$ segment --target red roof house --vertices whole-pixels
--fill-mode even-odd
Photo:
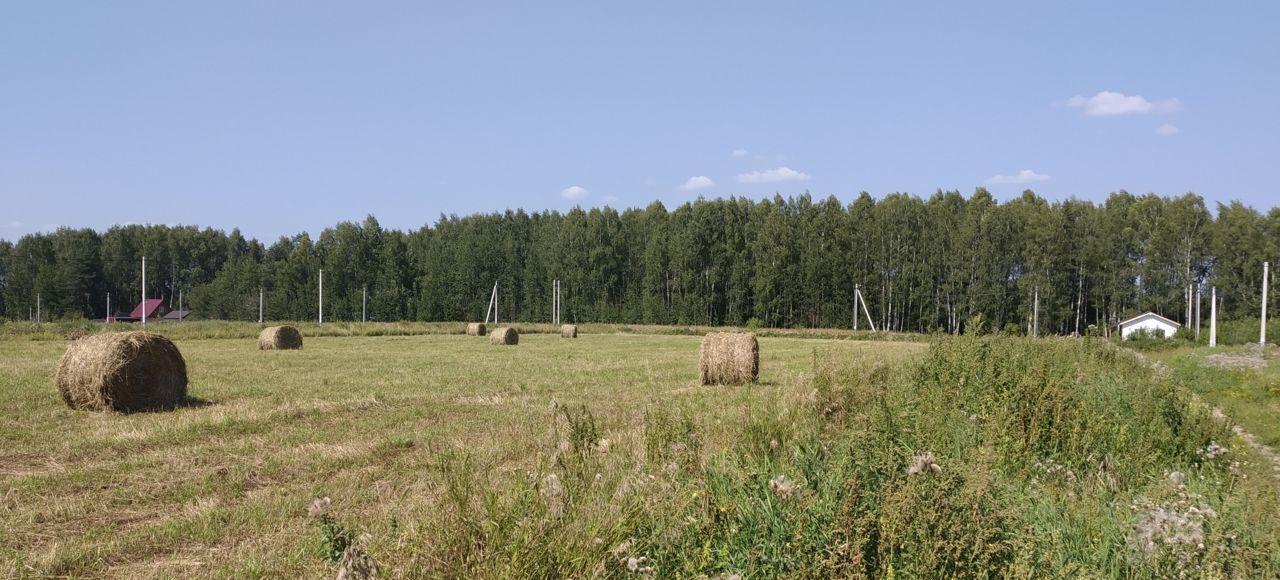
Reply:
[[[113,317],[113,321],[125,322],[140,321],[145,310],[147,319],[161,319],[172,310],[166,305],[163,298],[157,298],[155,299],[146,299],[139,303],[127,317]]]

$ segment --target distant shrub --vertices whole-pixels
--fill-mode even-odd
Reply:
[[[746,321],[745,325],[746,329],[755,330],[759,329],[763,327],[763,322],[759,318],[755,317],[751,317]]]
[[[965,320],[963,327],[963,331],[965,335],[981,336],[987,333],[987,321],[982,313],[978,313]]]
[[[1006,336],[1020,336],[1022,333],[1020,325],[1018,323],[1010,322],[1005,324],[1002,330],[1002,334]]]

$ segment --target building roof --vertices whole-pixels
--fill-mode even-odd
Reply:
[[[163,319],[172,320],[182,320],[190,314],[190,310],[174,310],[167,313],[163,316]]]
[[[1154,318],[1175,327],[1180,327],[1181,324],[1149,311],[1120,322],[1118,326],[1122,327],[1144,318]]]
[[[143,316],[144,306],[147,317],[153,317],[156,310],[162,306],[164,302],[164,298],[156,298],[154,299],[146,299],[138,304],[130,314],[130,318],[140,318]]]

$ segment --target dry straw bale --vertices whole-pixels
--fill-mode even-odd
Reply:
[[[496,329],[490,333],[491,343],[497,345],[517,345],[519,340],[518,332],[514,328],[506,327]]]
[[[303,345],[302,335],[296,327],[287,326],[275,326],[264,328],[260,333],[258,339],[258,349],[263,350],[301,349]]]
[[[707,334],[702,342],[699,357],[700,380],[703,385],[729,384],[740,384],[757,382],[759,372],[759,348],[756,335],[752,333],[736,333],[724,332]]]
[[[469,323],[466,330],[466,334],[470,336],[484,336],[486,333],[486,328],[485,324],[481,323]]]
[[[560,336],[563,338],[577,338],[578,332],[576,325],[571,325],[567,324],[561,326],[560,331]]]
[[[125,411],[171,408],[185,402],[187,391],[187,377],[185,361],[176,346],[164,336],[142,331],[90,335],[70,343],[56,372],[55,382],[64,401],[72,408]]]

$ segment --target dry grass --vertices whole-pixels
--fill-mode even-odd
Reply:
[[[519,342],[519,334],[514,328],[506,327],[502,327],[494,330],[490,333],[490,340],[493,345],[517,345]]]
[[[578,333],[578,329],[576,325],[571,325],[567,324],[560,327],[560,334],[561,338],[577,338]]]
[[[283,326],[273,326],[265,328],[259,334],[257,343],[260,350],[294,350],[303,348],[303,337],[296,327],[285,325]]]
[[[699,355],[699,367],[701,383],[705,385],[733,385],[757,382],[759,374],[759,347],[756,335],[751,333],[718,332],[706,334],[702,342]]]
[[[493,350],[489,345],[454,335],[363,337],[308,337],[307,348],[287,357],[245,357],[243,339],[177,341],[190,367],[190,393],[212,403],[161,414],[99,414],[70,412],[47,387],[65,341],[0,340],[0,465],[0,577],[128,577],[132,578],[333,577],[337,569],[315,555],[316,531],[305,510],[315,497],[331,496],[340,517],[374,537],[370,549],[389,578],[423,567],[441,547],[428,541],[450,511],[448,458],[466,452],[481,479],[476,490],[497,489],[555,461],[546,449],[557,446],[557,408],[589,406],[601,420],[602,435],[612,442],[609,454],[643,453],[646,413],[675,404],[702,419],[706,453],[731,445],[740,436],[742,420],[768,396],[807,394],[815,349],[830,350],[846,358],[915,356],[925,345],[765,338],[760,387],[700,389],[693,363],[699,337],[594,333],[589,344],[545,334],[526,335],[520,349]]]
[[[466,334],[470,336],[486,336],[486,326],[482,323],[468,323],[466,330]]]
[[[65,403],[72,408],[102,411],[133,411],[176,407],[186,399],[187,375],[185,361],[175,345],[162,335],[140,331],[87,336],[71,342],[63,356],[55,376],[55,383]]]

